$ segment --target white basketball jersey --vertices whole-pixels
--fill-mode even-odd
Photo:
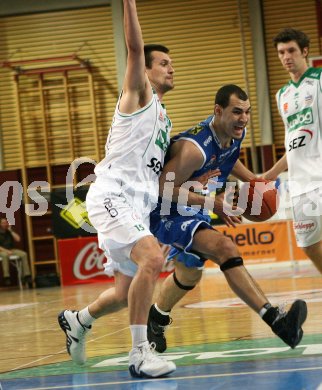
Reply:
[[[290,192],[292,196],[296,196],[322,186],[322,69],[316,68],[309,68],[302,76],[298,83],[291,81],[278,91],[276,95],[278,108],[283,120],[285,127],[285,145],[287,157]]]
[[[163,167],[165,154],[170,141],[170,133],[172,124],[166,113],[165,109],[161,103],[156,93],[153,93],[152,99],[146,106],[132,114],[124,114],[119,111],[119,104],[117,104],[105,148],[106,152],[106,157],[95,167],[95,173],[99,179],[108,180],[109,185],[119,187],[132,198],[134,197],[140,201],[144,200],[145,206],[153,207],[157,201],[159,189],[159,184],[158,180]]]

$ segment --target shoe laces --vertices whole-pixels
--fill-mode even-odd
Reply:
[[[153,342],[149,343],[147,342],[140,346],[138,347],[141,352],[142,356],[142,360],[148,361],[151,362],[155,360],[162,360],[164,359],[159,356],[158,356],[155,350],[156,348],[156,344]]]

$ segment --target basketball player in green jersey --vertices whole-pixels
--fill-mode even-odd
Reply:
[[[149,230],[149,215],[157,201],[159,190],[159,178],[168,144],[171,122],[162,103],[163,95],[174,88],[172,62],[166,47],[160,45],[144,46],[140,24],[138,19],[135,0],[123,0],[124,10],[124,30],[127,49],[127,63],[122,92],[118,101],[106,145],[106,156],[95,168],[96,180],[89,189],[86,200],[89,217],[98,234],[99,244],[109,258],[114,260],[118,267],[115,277],[115,286],[118,296],[128,296],[130,330],[132,338],[132,348],[129,354],[129,370],[133,377],[160,377],[173,372],[176,368],[175,364],[157,356],[147,339],[147,319],[155,284],[163,266],[164,258],[158,242]],[[58,317],[59,325],[65,333],[67,350],[76,363],[84,364],[85,356],[82,340],[91,327],[87,322],[93,318],[87,309],[80,313],[69,310],[62,311]],[[135,273],[131,274],[134,267]]]
[[[293,214],[293,223],[297,244],[313,262],[322,274],[322,128],[322,69],[309,67],[307,63],[310,42],[308,37],[304,32],[293,29],[284,29],[273,39],[278,55],[283,67],[290,75],[290,81],[279,90],[276,95],[277,105],[285,127],[285,145],[286,153],[272,168],[263,175],[264,179],[275,180],[280,173],[288,169],[289,188]]]

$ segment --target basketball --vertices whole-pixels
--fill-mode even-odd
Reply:
[[[279,203],[279,198],[277,190],[274,185],[274,182],[267,181],[262,179],[257,179],[244,183],[241,187],[239,193],[238,204],[239,208],[245,209],[245,212],[241,215],[250,221],[256,222],[260,222],[265,221],[271,218],[277,211]]]

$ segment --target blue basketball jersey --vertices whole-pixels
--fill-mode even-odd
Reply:
[[[241,139],[237,140],[232,140],[231,145],[227,148],[222,148],[219,140],[211,124],[214,117],[213,115],[204,120],[195,126],[173,137],[171,143],[181,140],[186,140],[194,143],[198,147],[204,158],[203,166],[192,175],[191,179],[200,176],[210,170],[220,168],[221,174],[218,178],[218,182],[225,183],[235,164],[239,157],[241,145],[246,133],[245,129]]]
[[[150,230],[161,243],[172,245],[171,256],[176,256],[177,260],[182,262],[188,267],[202,267],[204,261],[198,254],[191,252],[194,234],[199,228],[212,229],[208,210],[196,209],[159,198],[157,208],[150,213]],[[213,117],[212,115],[205,120],[193,127],[173,137],[171,141],[171,144],[180,140],[185,140],[194,143],[199,149],[204,157],[204,161],[202,167],[193,173],[191,179],[195,178],[210,170],[219,168],[222,174],[218,178],[217,188],[226,181],[239,156],[242,141],[245,136],[245,129],[240,140],[232,140],[231,145],[227,148],[223,148],[211,124]],[[167,153],[166,162],[169,157],[169,153]]]

